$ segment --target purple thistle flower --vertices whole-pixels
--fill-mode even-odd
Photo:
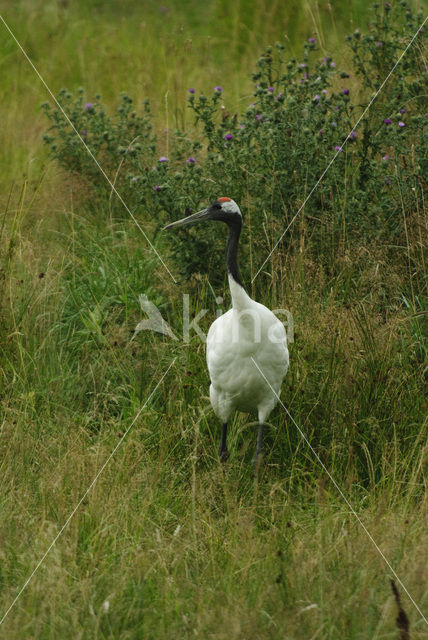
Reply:
[[[406,113],[406,109],[405,108],[401,108],[403,109],[400,109],[400,113],[402,114]]]
[[[312,44],[314,44],[316,41],[314,37],[310,37],[309,39],[308,37],[308,42]]]
[[[387,162],[389,160],[389,156],[390,155],[386,154],[382,157],[382,161]]]
[[[86,130],[82,130],[81,135],[83,137],[85,137],[87,135],[87,131]]]
[[[336,64],[333,60],[330,65],[333,69],[334,68],[336,67]]]
[[[245,129],[245,125],[246,126],[243,122],[241,125],[240,123],[240,128],[243,129]]]
[[[163,163],[168,162],[168,158],[164,157],[166,156],[161,156],[158,161],[159,163]]]
[[[324,130],[322,129],[319,130],[319,134],[321,137],[324,133]]]
[[[335,112],[339,111],[339,107],[338,106],[334,106],[334,110]]]
[[[391,184],[391,180],[389,178],[385,178],[385,184],[388,186],[392,185]]]
[[[323,60],[324,63],[328,63],[330,60],[330,58],[328,57],[324,57]]]
[[[345,88],[346,89],[343,89],[342,93],[345,95],[349,95],[349,89]]]
[[[250,103],[249,106],[250,107],[254,107],[255,106],[254,103]]]
[[[398,124],[399,127],[402,127],[406,126],[404,122],[403,121],[399,121]]]
[[[356,131],[351,131],[350,135],[349,133],[349,138],[351,141],[355,141],[357,139],[358,135]]]
[[[190,94],[194,94],[195,93],[195,89],[193,88],[189,88],[188,91]]]
[[[316,94],[313,99],[313,101],[318,102],[319,100],[319,96],[320,95]]]
[[[392,123],[391,119],[389,118],[385,118],[383,122],[387,125],[391,125]]]
[[[324,89],[320,92],[325,95],[326,93],[327,95],[327,90],[325,89]]]
[[[216,86],[214,89],[215,92],[221,93],[222,91],[222,87],[220,86]]]
[[[334,121],[332,121],[331,124],[332,127],[335,128],[337,127],[337,123]]]
[[[192,164],[196,163],[196,159],[195,158],[191,156],[192,157],[189,157],[186,161],[187,164]]]
[[[341,146],[337,145],[334,147],[337,152],[342,152],[343,150]]]
[[[268,87],[267,91],[270,93],[273,93],[274,89],[274,88],[275,87],[272,86]]]
[[[229,133],[224,136],[224,140],[229,141],[229,140],[233,140],[234,136],[230,133]]]
[[[154,190],[158,192],[161,190],[161,186],[160,185],[156,185],[155,187],[154,185]]]
[[[134,176],[134,177],[131,178],[132,183],[133,182],[135,182],[139,179],[138,178]]]
[[[85,104],[85,110],[88,110],[92,108],[93,104],[94,103],[87,102],[89,103]]]
[[[306,68],[307,66],[307,64],[305,63],[300,63],[299,66],[301,68]]]
[[[379,41],[378,41],[374,44],[376,44],[376,47],[381,48],[383,47],[383,42]]]
[[[258,114],[255,116],[256,120],[260,121],[262,119],[262,115],[260,114]]]

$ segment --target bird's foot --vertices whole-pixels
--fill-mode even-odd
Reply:
[[[225,464],[230,456],[230,454],[227,448],[225,449],[219,449],[219,455],[220,461]]]

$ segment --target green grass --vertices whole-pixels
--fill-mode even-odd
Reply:
[[[220,427],[210,408],[204,347],[193,333],[189,345],[144,332],[129,340],[142,315],[137,298],[142,292],[158,305],[176,333],[181,336],[182,293],[190,293],[192,318],[202,307],[211,310],[201,324],[205,331],[215,316],[214,293],[206,276],[174,286],[130,219],[112,219],[98,200],[88,201],[85,185],[48,162],[41,138],[46,125],[37,106],[47,98],[42,86],[2,26],[1,160],[0,275],[0,456],[2,487],[0,502],[0,619],[118,443],[116,452],[0,628],[3,638],[179,638],[398,639],[397,608],[389,583],[393,575],[291,421],[279,407],[271,417],[261,478],[255,484],[251,466],[256,434],[252,416],[235,415],[230,434],[231,459],[223,470],[216,457]],[[415,600],[427,615],[426,457],[426,346],[425,283],[412,274],[426,272],[423,253],[424,211],[412,211],[406,216],[408,266],[380,245],[336,251],[334,278],[310,256],[304,218],[298,219],[300,249],[273,259],[255,286],[258,299],[272,308],[286,307],[293,312],[296,338],[290,348],[291,366],[283,387],[282,400]],[[192,123],[185,107],[188,86],[210,89],[220,82],[232,106],[249,90],[248,74],[263,47],[287,33],[292,48],[314,32],[313,18],[326,48],[340,50],[343,33],[366,19],[364,2],[329,12],[325,6],[272,3],[190,3],[170,3],[165,14],[156,3],[128,3],[15,3],[2,13],[54,92],[64,86],[102,92],[105,102],[112,103],[123,88],[140,102],[148,95],[155,106],[157,129]],[[425,622],[397,582],[413,639],[428,638]],[[175,363],[125,438],[127,428],[174,358]],[[265,229],[270,243],[278,236],[278,229]],[[165,253],[168,248],[159,237],[156,245]]]

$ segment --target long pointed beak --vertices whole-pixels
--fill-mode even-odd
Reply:
[[[191,224],[205,220],[210,219],[211,215],[209,209],[204,209],[191,215],[187,217],[174,222],[167,225],[162,229],[165,230],[177,227]]]

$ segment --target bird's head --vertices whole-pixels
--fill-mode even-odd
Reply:
[[[180,220],[174,222],[164,227],[164,230],[208,220],[215,220],[225,222],[229,227],[238,226],[240,229],[242,222],[242,215],[238,206],[235,201],[227,197],[220,197],[212,203],[209,207]]]

